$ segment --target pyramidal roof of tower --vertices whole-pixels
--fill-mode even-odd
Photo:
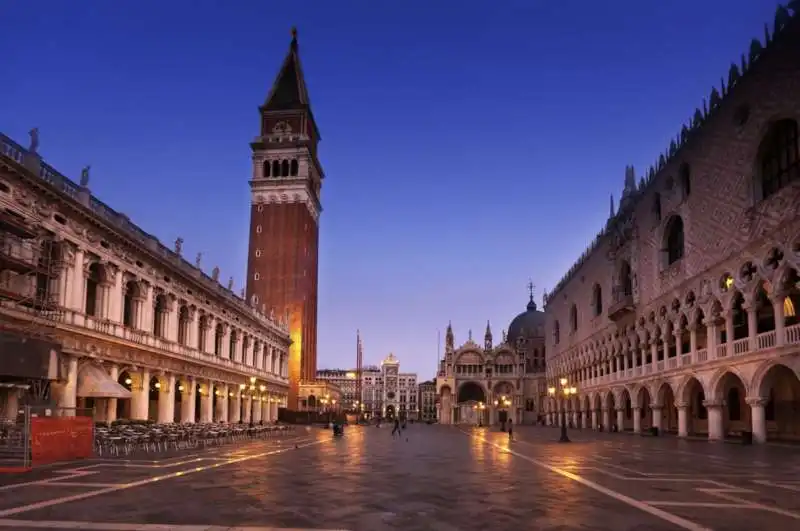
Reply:
[[[292,38],[289,49],[277,76],[267,96],[263,109],[267,111],[292,110],[309,107],[310,103],[299,55],[299,49],[297,39],[297,30],[292,28]]]

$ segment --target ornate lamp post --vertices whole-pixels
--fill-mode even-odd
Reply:
[[[477,414],[477,422],[478,426],[482,426],[482,422],[484,413],[486,406],[483,402],[480,402],[474,406],[473,407],[475,410]]]
[[[503,394],[498,401],[497,398],[494,402],[495,407],[501,407],[506,410],[511,406],[511,401]],[[508,419],[506,418],[502,423],[501,430],[504,431],[506,430],[506,423]]]
[[[575,395],[577,393],[577,389],[573,386],[573,387],[568,386],[568,380],[562,377],[559,381],[559,388],[553,387],[548,387],[548,393],[551,397],[555,398],[557,394],[563,394],[567,401],[571,395]],[[571,442],[567,434],[566,421],[566,407],[563,407],[561,413],[561,426],[559,443]]]

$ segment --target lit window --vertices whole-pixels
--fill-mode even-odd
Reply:
[[[257,271],[254,275],[254,280],[259,280],[260,278],[260,276],[258,272]]]
[[[262,227],[261,225],[257,225],[256,229],[256,233],[259,233],[259,235],[262,231]]]

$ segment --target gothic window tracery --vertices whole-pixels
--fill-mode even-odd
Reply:
[[[683,258],[684,254],[684,228],[681,216],[673,216],[667,224],[665,231],[665,237],[666,265],[669,266]]]
[[[760,182],[761,200],[774,194],[791,182],[800,179],[800,149],[798,133],[798,125],[796,121],[791,119],[785,119],[777,122],[772,126],[761,142],[758,153],[758,167]]]

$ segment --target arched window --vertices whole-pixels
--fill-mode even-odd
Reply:
[[[738,388],[733,387],[728,390],[726,404],[728,409],[729,417],[729,421],[737,421],[741,420],[741,416],[740,397]]]
[[[558,321],[554,322],[553,330],[553,334],[554,344],[559,344],[560,340],[560,326]]]
[[[620,291],[620,295],[625,297],[632,296],[632,274],[631,267],[628,261],[623,260],[620,266],[619,287]]]
[[[578,327],[578,317],[577,306],[573,303],[570,310],[570,328],[571,332],[577,331]]]
[[[772,126],[762,141],[758,153],[758,169],[760,180],[761,199],[767,198],[778,191],[789,183],[800,178],[800,158],[798,142],[798,125],[796,121],[791,119],[785,119],[777,122]]]
[[[668,266],[683,258],[684,254],[684,228],[681,216],[673,216],[668,222],[665,228],[665,247],[667,263],[665,264]]]
[[[289,161],[285,158],[281,163],[281,176],[288,176],[290,175],[289,168]]]
[[[271,165],[270,161],[264,161],[263,166],[263,177],[268,179],[271,175]]]
[[[280,167],[280,162],[276,160],[272,162],[272,176],[275,177],[279,177],[281,176]]]
[[[689,164],[684,163],[680,165],[679,174],[679,178],[684,200],[691,195],[691,172]]]
[[[602,314],[603,310],[602,290],[599,284],[595,284],[593,288],[592,301],[592,307],[594,312],[594,316],[598,316]]]
[[[290,163],[290,175],[293,176],[297,176],[298,174],[299,167],[297,159],[292,159]]]

